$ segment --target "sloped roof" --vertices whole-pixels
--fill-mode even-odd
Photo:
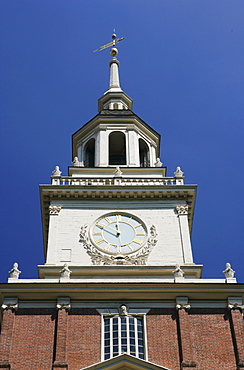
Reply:
[[[103,361],[85,368],[79,370],[105,370],[103,369],[112,370],[171,370],[169,369],[152,363],[135,357],[127,354],[124,354],[117,356],[105,361]]]

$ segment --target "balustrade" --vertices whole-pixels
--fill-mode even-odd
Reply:
[[[172,177],[158,178],[135,178],[123,177],[117,178],[119,177],[109,178],[79,178],[64,176],[57,177],[53,176],[52,179],[52,185],[61,185],[84,186],[141,186],[152,186],[175,185],[183,185],[184,183],[183,178]]]

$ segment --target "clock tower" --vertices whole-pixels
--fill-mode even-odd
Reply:
[[[38,266],[39,279],[21,279],[18,263],[14,263],[7,283],[0,284],[0,298],[2,305],[0,345],[0,369],[43,370],[123,370],[183,370],[190,367],[199,370],[239,369],[244,368],[243,325],[243,284],[237,284],[231,264],[227,263],[223,279],[201,279],[202,265],[194,264],[190,238],[194,213],[196,185],[186,185],[181,167],[176,167],[175,173],[168,177],[160,158],[160,136],[156,131],[133,112],[133,101],[121,88],[119,80],[119,63],[115,46],[120,40],[114,34],[111,42],[97,50],[111,46],[110,75],[109,88],[98,101],[98,114],[74,133],[72,137],[73,156],[66,177],[57,165],[51,175],[51,184],[40,186],[45,264]],[[214,347],[217,338],[220,344]]]
[[[184,185],[184,176],[179,166],[172,177],[166,177],[166,169],[159,160],[160,144],[160,135],[132,111],[133,101],[120,87],[119,76],[119,62],[117,58],[118,50],[113,47],[110,52],[112,58],[109,63],[110,69],[110,79],[109,88],[98,101],[98,114],[72,135],[73,165],[68,170],[68,176],[62,176],[58,167],[53,171],[52,185],[41,185],[41,194],[46,263],[39,267],[40,278],[53,278],[58,276],[62,265],[69,265],[72,271],[71,277],[84,278],[84,275],[100,276],[102,268],[104,278],[108,275],[110,280],[114,276],[132,275],[141,277],[148,274],[173,279],[172,271],[177,265],[184,269],[185,278],[201,278],[201,265],[196,265],[193,261],[190,238],[194,209],[196,185]]]

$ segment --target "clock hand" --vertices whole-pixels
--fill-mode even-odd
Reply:
[[[107,224],[105,228],[104,226],[104,230],[107,228],[109,228],[116,232],[117,234],[118,232],[118,231],[112,227],[108,225]]]
[[[116,229],[117,229],[116,232],[117,230],[117,235],[120,235],[121,233],[120,229],[119,231],[119,225],[117,220]]]
[[[110,231],[105,229],[104,231],[105,231],[111,235],[114,236],[118,237],[116,236],[118,235],[111,232]]]

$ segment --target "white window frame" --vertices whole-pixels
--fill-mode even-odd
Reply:
[[[125,316],[117,314],[105,314],[101,315],[101,321],[102,333],[101,342],[102,340],[101,347],[101,358],[104,362],[106,353],[105,352],[105,328],[104,330],[105,324],[105,319],[110,319],[110,348],[109,359],[113,358],[114,349],[113,342],[113,319],[118,317],[118,355],[125,353],[130,353],[130,346],[129,319],[132,318],[134,319],[135,337],[135,358],[139,358],[138,334],[138,330],[137,319],[141,319],[142,323],[143,337],[142,336],[143,342],[143,350],[144,360],[147,360],[147,348],[146,325],[146,317],[145,313],[141,314],[134,314]],[[121,335],[121,318],[126,318],[127,340],[127,345],[126,343],[127,351],[122,353]]]

